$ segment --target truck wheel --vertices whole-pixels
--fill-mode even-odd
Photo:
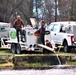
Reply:
[[[21,48],[20,44],[17,44],[16,48],[16,52],[17,54],[21,54]]]
[[[11,50],[14,55],[16,52],[16,46],[13,42],[11,45]]]
[[[66,41],[63,43],[64,48],[63,49],[64,52],[68,52],[68,45]]]

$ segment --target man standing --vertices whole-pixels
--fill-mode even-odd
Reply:
[[[41,28],[39,29],[40,31],[40,37],[41,35],[40,39],[41,37],[41,42],[44,46],[45,44],[45,23],[43,19],[41,22]]]
[[[24,27],[24,23],[22,19],[21,19],[19,15],[18,15],[16,20],[14,22],[14,28],[16,29],[17,39],[19,43],[19,32],[21,36],[21,40],[23,43],[23,41],[22,38],[23,40],[22,36],[23,32],[22,34],[22,29],[20,29]]]

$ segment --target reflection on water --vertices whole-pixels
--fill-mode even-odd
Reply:
[[[55,69],[41,70],[31,70],[33,69],[29,70],[30,69],[24,70],[0,70],[0,75],[53,75],[51,74],[56,75],[76,75],[76,68],[72,68],[74,69]]]

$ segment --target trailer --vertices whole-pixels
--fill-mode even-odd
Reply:
[[[22,29],[25,34],[25,38],[23,35],[23,40],[27,40],[24,42],[21,41],[21,36],[19,33],[19,43],[17,40],[16,32],[15,28],[10,28],[9,33],[9,40],[6,41],[7,43],[11,45],[10,48],[12,53],[16,54],[20,54],[22,51],[23,50],[32,51],[39,50],[43,50],[43,48],[38,46],[38,44],[41,44],[41,42],[40,38],[35,36],[34,34],[37,30],[38,29],[34,29],[30,27],[26,27],[22,28]],[[45,36],[45,40],[49,40],[51,43],[51,31],[50,30],[46,30]]]
[[[32,28],[29,24],[29,26],[27,25],[26,27],[22,28],[23,34],[23,38],[24,42],[21,41],[21,36],[19,33],[19,42],[17,41],[16,30],[15,28],[8,28],[8,37],[4,42],[8,45],[6,47],[11,50],[12,53],[15,54],[19,54],[24,50],[29,51],[42,50],[44,53],[43,47],[38,46],[38,44],[42,44],[41,41],[40,37],[37,37],[35,34],[35,32],[39,29],[36,29],[37,22],[36,22],[35,18],[30,18],[31,24],[32,22]],[[46,29],[45,36],[45,41],[48,40],[50,41],[48,42],[51,42],[53,46],[53,50],[55,46],[54,42],[52,42],[51,37],[51,31],[48,29]],[[5,46],[4,44],[3,46]],[[2,37],[2,39],[3,39],[3,38]]]

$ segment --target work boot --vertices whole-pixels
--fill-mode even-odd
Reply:
[[[26,41],[24,40],[22,36],[21,41],[24,42]]]
[[[21,37],[21,41],[24,42],[24,41]]]

